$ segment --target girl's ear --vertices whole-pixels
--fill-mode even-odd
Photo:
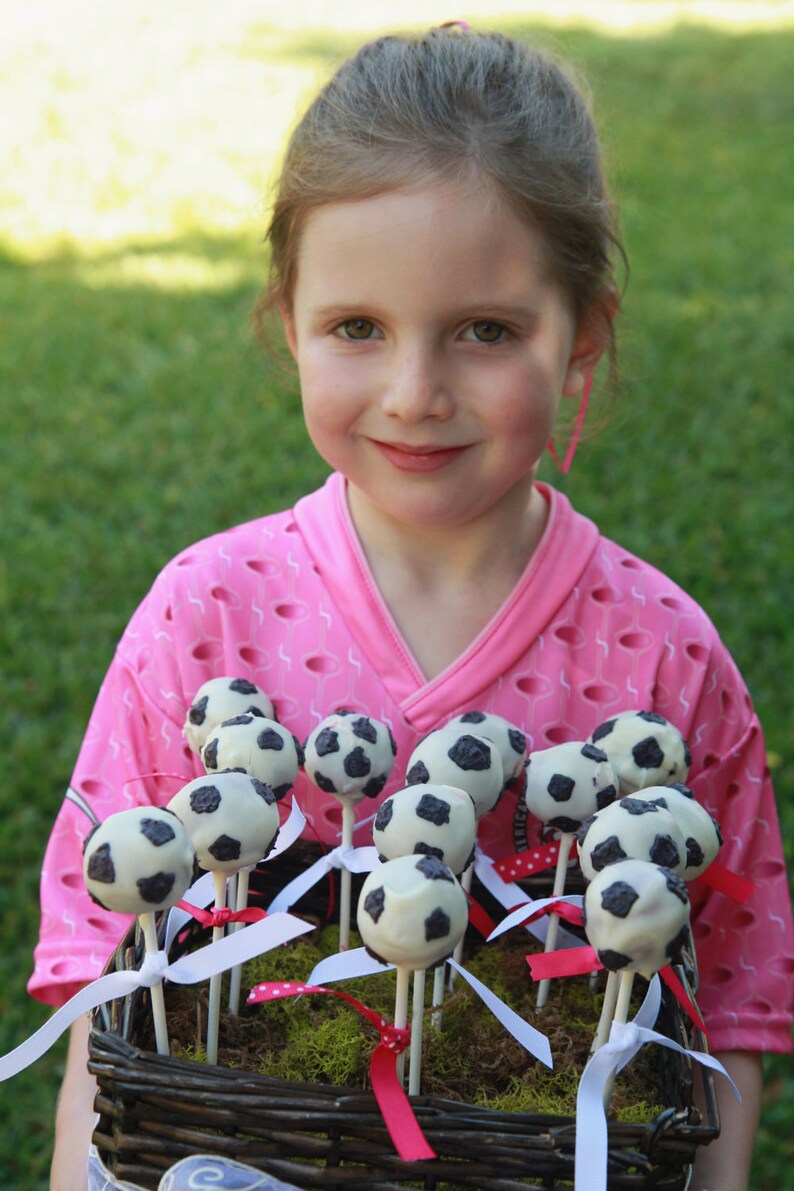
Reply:
[[[297,361],[297,339],[293,314],[291,309],[285,300],[281,299],[278,303],[278,308],[287,344],[293,359]]]
[[[576,333],[563,388],[563,396],[575,396],[581,393],[588,376],[591,376],[596,366],[611,342],[612,324],[619,310],[620,298],[617,291],[611,287],[599,297],[581,323]]]

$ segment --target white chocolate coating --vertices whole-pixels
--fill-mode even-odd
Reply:
[[[578,831],[584,822],[610,804],[618,794],[615,773],[605,753],[592,744],[581,742],[568,742],[531,753],[527,767],[525,799],[529,811],[545,824],[568,834]]]
[[[666,785],[685,782],[692,757],[678,728],[656,713],[643,711],[625,711],[602,723],[591,735],[590,741],[606,752],[616,772],[622,796],[653,785]]]
[[[685,786],[658,786],[639,791],[631,797],[645,801],[653,802],[670,812],[680,827],[685,842],[686,862],[679,871],[684,880],[689,881],[700,875],[715,859],[722,844],[722,839],[718,824]]]
[[[417,745],[409,759],[405,785],[434,783],[464,789],[473,799],[477,819],[495,808],[503,791],[503,770],[499,755],[493,744],[484,737],[453,724],[432,731]]]
[[[605,867],[628,858],[642,860],[680,872],[686,861],[686,847],[680,827],[669,812],[651,802],[644,802],[628,796],[608,806],[583,827],[579,835],[579,859],[585,879],[591,880]]]
[[[637,860],[626,860],[609,867],[596,876],[586,889],[584,904],[584,924],[587,937],[605,968],[615,971],[634,971],[648,978],[668,963],[678,961],[681,947],[688,938],[690,909],[686,885],[678,875],[665,868]]]
[[[277,800],[281,799],[293,785],[303,760],[303,750],[297,739],[284,727],[274,720],[249,714],[243,714],[223,722],[213,729],[201,751],[202,761],[209,774],[229,769],[240,770],[270,785]]]
[[[197,853],[199,865],[205,870],[230,874],[255,864],[266,857],[275,842],[279,828],[279,817],[275,798],[270,787],[249,775],[228,771],[219,774],[196,778],[181,789],[167,805],[181,819]]]
[[[402,856],[386,862],[368,875],[361,889],[357,912],[358,929],[366,947],[380,960],[413,970],[427,969],[451,955],[465,931],[468,918],[468,905],[465,893],[449,868],[433,856]]]
[[[357,803],[366,797],[375,798],[382,792],[394,765],[396,746],[387,726],[368,716],[352,711],[338,711],[326,717],[309,736],[305,744],[305,771],[310,780],[320,789],[335,796],[340,802]]]
[[[435,784],[417,784],[396,792],[382,803],[375,818],[372,831],[373,842],[382,860],[415,854],[435,855],[456,874],[460,874],[473,859],[476,835],[476,822],[474,804],[469,794],[458,788]]]
[[[206,741],[208,734],[220,723],[241,714],[252,712],[271,719],[276,718],[273,703],[264,691],[246,679],[225,676],[211,679],[201,685],[195,694],[187,713],[182,733],[192,751],[199,754]]]
[[[470,731],[489,740],[496,748],[502,762],[504,787],[513,784],[522,773],[527,756],[527,742],[525,734],[517,727],[502,717],[495,714],[471,710],[451,719],[443,726],[456,728],[460,731]]]
[[[95,901],[108,910],[138,915],[171,907],[183,897],[194,879],[195,851],[181,821],[164,808],[148,806],[134,808],[111,815],[90,834],[84,846],[83,875],[88,892]]]

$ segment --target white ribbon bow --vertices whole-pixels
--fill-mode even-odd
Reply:
[[[0,1059],[0,1081],[11,1078],[45,1053],[69,1026],[81,1016],[108,1001],[123,997],[140,987],[149,987],[165,978],[180,985],[198,983],[293,939],[313,929],[312,925],[287,914],[275,914],[253,924],[247,929],[210,944],[172,963],[163,951],[145,957],[139,970],[119,971],[103,976],[81,990],[59,1009],[29,1038]]]
[[[370,872],[380,863],[376,848],[372,846],[357,848],[339,846],[321,857],[306,870],[291,881],[278,893],[268,907],[268,913],[287,910],[332,869],[346,868],[352,873]]]
[[[591,1057],[582,1075],[577,1096],[576,1122],[575,1191],[607,1191],[608,1130],[604,1102],[604,1088],[611,1077],[625,1067],[646,1043],[655,1043],[668,1047],[727,1077],[737,1098],[742,1101],[738,1090],[723,1066],[714,1058],[704,1053],[688,1050],[649,1027],[656,1021],[661,1001],[661,986],[658,976],[653,976],[643,1004],[631,1023],[613,1023],[609,1041]]]
[[[450,958],[447,962],[464,978],[490,1011],[519,1043],[536,1058],[550,1068],[553,1066],[550,1047],[547,1037],[525,1021],[490,990],[454,960]],[[322,960],[314,967],[307,980],[307,984],[323,984],[365,976],[394,969],[394,965],[382,963],[376,960],[363,947],[333,955]]]
[[[484,888],[508,911],[521,906],[527,915],[535,908],[539,908],[550,899],[532,899],[514,882],[505,882],[494,868],[494,861],[478,848],[475,855],[474,871]],[[560,949],[570,947],[581,946],[581,940],[560,924],[556,946]],[[545,942],[549,922],[545,916],[525,926],[526,930],[541,942]],[[491,939],[508,928],[503,921],[492,935]],[[571,900],[582,895],[566,895],[564,900]]]

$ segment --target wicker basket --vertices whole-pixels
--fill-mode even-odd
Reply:
[[[373,1095],[352,1088],[292,1082],[158,1055],[150,1049],[151,1023],[148,992],[140,990],[95,1012],[89,1045],[89,1067],[100,1085],[96,1105],[100,1118],[93,1137],[103,1161],[116,1178],[155,1189],[163,1173],[175,1162],[194,1153],[216,1153],[268,1172],[302,1188],[425,1189],[439,1191],[476,1188],[480,1191],[540,1191],[573,1186],[575,1127],[573,1118],[501,1112],[422,1095],[411,1101],[425,1136],[438,1156],[433,1162],[405,1163],[398,1158]],[[609,1123],[609,1189],[657,1188],[661,1191],[683,1191],[697,1148],[718,1136],[719,1122],[711,1074],[703,1071],[707,1120],[693,1107],[693,1065],[669,1048],[653,1047],[634,1061],[656,1062],[666,1109],[644,1124]],[[288,878],[299,857],[288,855],[252,876],[252,888],[266,898]],[[665,995],[659,1029],[689,1048],[696,1042],[675,1002]],[[142,954],[131,930],[109,963],[108,971],[139,966]],[[197,941],[199,929],[192,926],[181,942],[185,951]],[[315,913],[326,907],[321,886],[313,894]]]

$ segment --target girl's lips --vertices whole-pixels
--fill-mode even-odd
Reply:
[[[467,446],[450,447],[446,448],[414,447],[373,440],[374,444],[384,457],[397,469],[405,472],[426,473],[440,470],[458,458],[467,450]]]

